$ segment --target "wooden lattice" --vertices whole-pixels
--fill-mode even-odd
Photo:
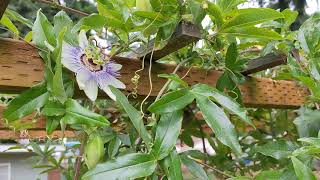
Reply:
[[[44,66],[42,59],[38,55],[37,49],[30,45],[21,41],[6,39],[0,39],[0,91],[7,93],[17,93],[42,81],[43,80]],[[308,96],[308,90],[291,81],[276,81],[266,78],[256,78],[248,76],[246,82],[242,85],[240,87],[244,100],[244,104],[248,107],[290,108],[296,108],[305,102],[305,97]],[[181,68],[177,74],[181,76],[187,74],[184,80],[190,85],[198,83],[203,83],[214,86],[222,72],[213,70],[208,71],[196,68],[192,68],[188,73],[189,68]],[[120,57],[116,57],[115,60],[124,66],[121,70],[121,80],[127,86],[126,91],[132,91],[134,87],[131,80],[135,72],[141,68],[141,61],[139,60]],[[151,95],[156,96],[166,81],[166,79],[157,77],[157,74],[164,73],[170,73],[174,70],[175,66],[166,65],[157,63],[153,63],[152,68],[153,70],[152,75],[153,87]],[[148,65],[146,65],[145,69],[140,72],[140,78],[137,91],[139,95],[147,95],[149,91]],[[100,94],[104,97],[104,92]],[[81,96],[82,92],[78,92]]]
[[[0,38],[0,93],[18,93],[42,81],[44,72],[44,64],[35,47],[22,41]],[[247,76],[245,83],[239,86],[243,97],[244,105],[248,107],[283,108],[297,108],[305,103],[306,98],[309,94],[307,89],[292,81],[276,81],[266,78],[258,78]],[[163,49],[154,51],[153,59],[157,60],[183,47],[200,39],[200,33],[198,28],[188,23],[181,23],[167,45]],[[198,83],[202,83],[214,86],[222,72],[213,70],[206,71],[206,70],[195,68],[190,69],[181,67],[177,73],[180,77],[186,75],[184,79],[190,86]],[[247,75],[280,65],[286,63],[286,56],[282,54],[269,54],[269,55],[249,61],[248,67],[241,73]],[[127,86],[126,91],[130,92],[135,88],[130,79],[135,75],[135,72],[141,68],[141,60],[121,57],[115,57],[114,60],[123,65],[121,72],[121,80]],[[152,65],[152,76],[153,88],[150,96],[156,96],[167,80],[156,76],[159,74],[164,73],[172,73],[176,66],[154,63]],[[140,77],[137,90],[137,93],[142,96],[148,95],[149,90],[148,65],[147,63],[145,69],[139,73]],[[30,137],[46,136],[43,130],[45,126],[45,120],[41,118],[30,128],[29,133]],[[2,124],[0,120],[0,137],[13,138],[19,137],[19,132],[9,131],[7,125]],[[0,18],[8,4],[8,0],[0,0]],[[22,122],[29,122],[33,120],[33,114],[22,119]],[[0,117],[2,120],[2,113],[5,107],[4,105],[0,105]],[[77,96],[83,96],[83,92],[77,90]],[[150,52],[153,48],[150,46],[149,51],[146,55],[147,59],[150,55]],[[68,132],[66,136],[73,136],[73,132]],[[105,97],[105,93],[99,93],[101,98]]]

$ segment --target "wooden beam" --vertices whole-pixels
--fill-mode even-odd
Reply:
[[[170,39],[166,45],[166,46],[161,49],[155,50],[153,54],[153,60],[158,60],[184,47],[201,39],[201,33],[199,28],[195,25],[189,22],[181,22],[177,27],[175,31]],[[243,75],[247,75],[275,67],[279,65],[286,64],[287,58],[285,54],[268,54],[268,55],[258,58],[250,60],[246,69],[242,73]],[[154,41],[153,39],[149,44],[147,48],[146,59],[150,58],[153,49]],[[145,49],[144,47],[137,51],[141,52]],[[138,57],[143,59],[144,54]]]
[[[58,130],[54,131],[51,135],[47,135],[46,130],[45,132],[46,123],[45,119],[42,117],[34,118],[34,113],[25,117],[20,120],[19,119],[19,124],[24,124],[24,128],[22,129],[27,129],[27,131],[23,130],[24,131],[14,130],[12,125],[5,124],[5,123],[2,117],[3,116],[3,112],[6,106],[7,105],[1,104],[0,105],[0,139],[22,139],[26,138],[33,139],[41,139],[49,137],[52,138],[61,138],[63,134],[62,135],[62,131]],[[70,130],[66,130],[65,132],[64,130],[64,137],[75,137],[75,133],[74,132]]]
[[[26,129],[39,130],[44,130],[45,128],[45,123],[46,123],[44,118],[42,117],[35,117],[35,113],[32,114],[27,116],[21,119],[20,119],[19,123],[22,124],[24,124],[24,128]],[[3,112],[6,106],[5,104],[0,104],[0,130],[14,129],[13,124],[6,124],[3,119],[2,116],[3,116]]]
[[[8,5],[9,1],[10,0],[0,0],[0,18],[1,20],[2,16],[4,13]]]
[[[51,138],[55,139],[65,137],[76,137],[75,133],[72,131],[64,131],[64,133],[61,132],[63,131],[54,131],[51,135],[47,135],[45,130],[30,130],[20,133],[22,132],[10,130],[9,129],[7,130],[0,130],[0,139],[11,139],[15,140],[20,139],[42,139]]]
[[[5,93],[17,93],[42,81],[43,80],[44,66],[42,59],[39,57],[37,49],[24,42],[10,39],[0,39],[0,92]],[[304,103],[306,98],[309,94],[308,90],[305,88],[292,81],[276,81],[266,78],[260,78],[248,77],[245,83],[239,86],[242,93],[245,106],[250,107],[284,108],[297,108]],[[202,69],[194,68],[190,70],[187,68],[181,68],[177,73],[178,75],[183,76],[187,74],[184,79],[189,85],[200,83],[207,84],[214,87],[217,81],[222,72],[213,70],[207,71]],[[141,61],[138,60],[120,57],[115,57],[115,61],[123,65],[123,67],[120,72],[122,76],[120,80],[126,84],[126,91],[130,92],[134,89],[134,85],[131,83],[131,79],[135,74],[135,72],[141,68]],[[170,73],[174,70],[175,66],[166,65],[157,63],[152,63],[152,76],[153,88],[150,96],[156,96],[166,81],[166,79],[157,77],[157,74],[166,73]],[[144,96],[148,94],[149,90],[148,65],[146,65],[145,69],[139,73],[140,77],[137,90],[138,90],[138,94]],[[103,92],[101,95],[105,96]]]
[[[247,67],[242,73],[243,75],[247,75],[251,74],[264,70],[284,64],[288,63],[287,62],[287,56],[284,54],[268,54],[268,55],[261,57],[255,59],[249,60]]]
[[[189,22],[180,22],[175,31],[166,45],[161,49],[155,50],[153,54],[153,60],[157,60],[170,54],[194,42],[197,42],[201,37],[200,29],[195,25],[194,25]],[[149,59],[151,55],[152,49],[153,51],[154,40],[151,40],[151,41],[148,46],[146,55],[146,59]],[[141,58],[145,55],[143,54],[138,58]]]

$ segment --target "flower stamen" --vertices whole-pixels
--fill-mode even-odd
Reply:
[[[82,64],[88,68],[91,72],[95,72],[103,70],[103,66],[99,64],[96,64],[92,58],[88,58],[86,54],[82,54],[81,59]]]

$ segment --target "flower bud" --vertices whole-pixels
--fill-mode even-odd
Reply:
[[[85,162],[89,170],[95,167],[103,158],[105,152],[104,148],[104,144],[102,139],[100,135],[95,133],[94,133],[90,135],[86,145],[85,148],[84,156]]]

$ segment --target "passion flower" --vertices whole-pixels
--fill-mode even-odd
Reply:
[[[108,54],[105,53],[104,49],[95,45],[89,44],[84,30],[79,33],[79,46],[73,46],[63,41],[61,59],[63,65],[67,68],[75,73],[76,77],[80,90],[84,90],[84,91],[87,96],[91,101],[95,101],[97,97],[98,91],[98,87],[104,91],[109,97],[115,100],[115,97],[108,86],[111,85],[115,87],[115,88],[124,89],[125,85],[120,81],[118,79],[120,76],[119,70],[121,69],[122,65],[114,63]]]

